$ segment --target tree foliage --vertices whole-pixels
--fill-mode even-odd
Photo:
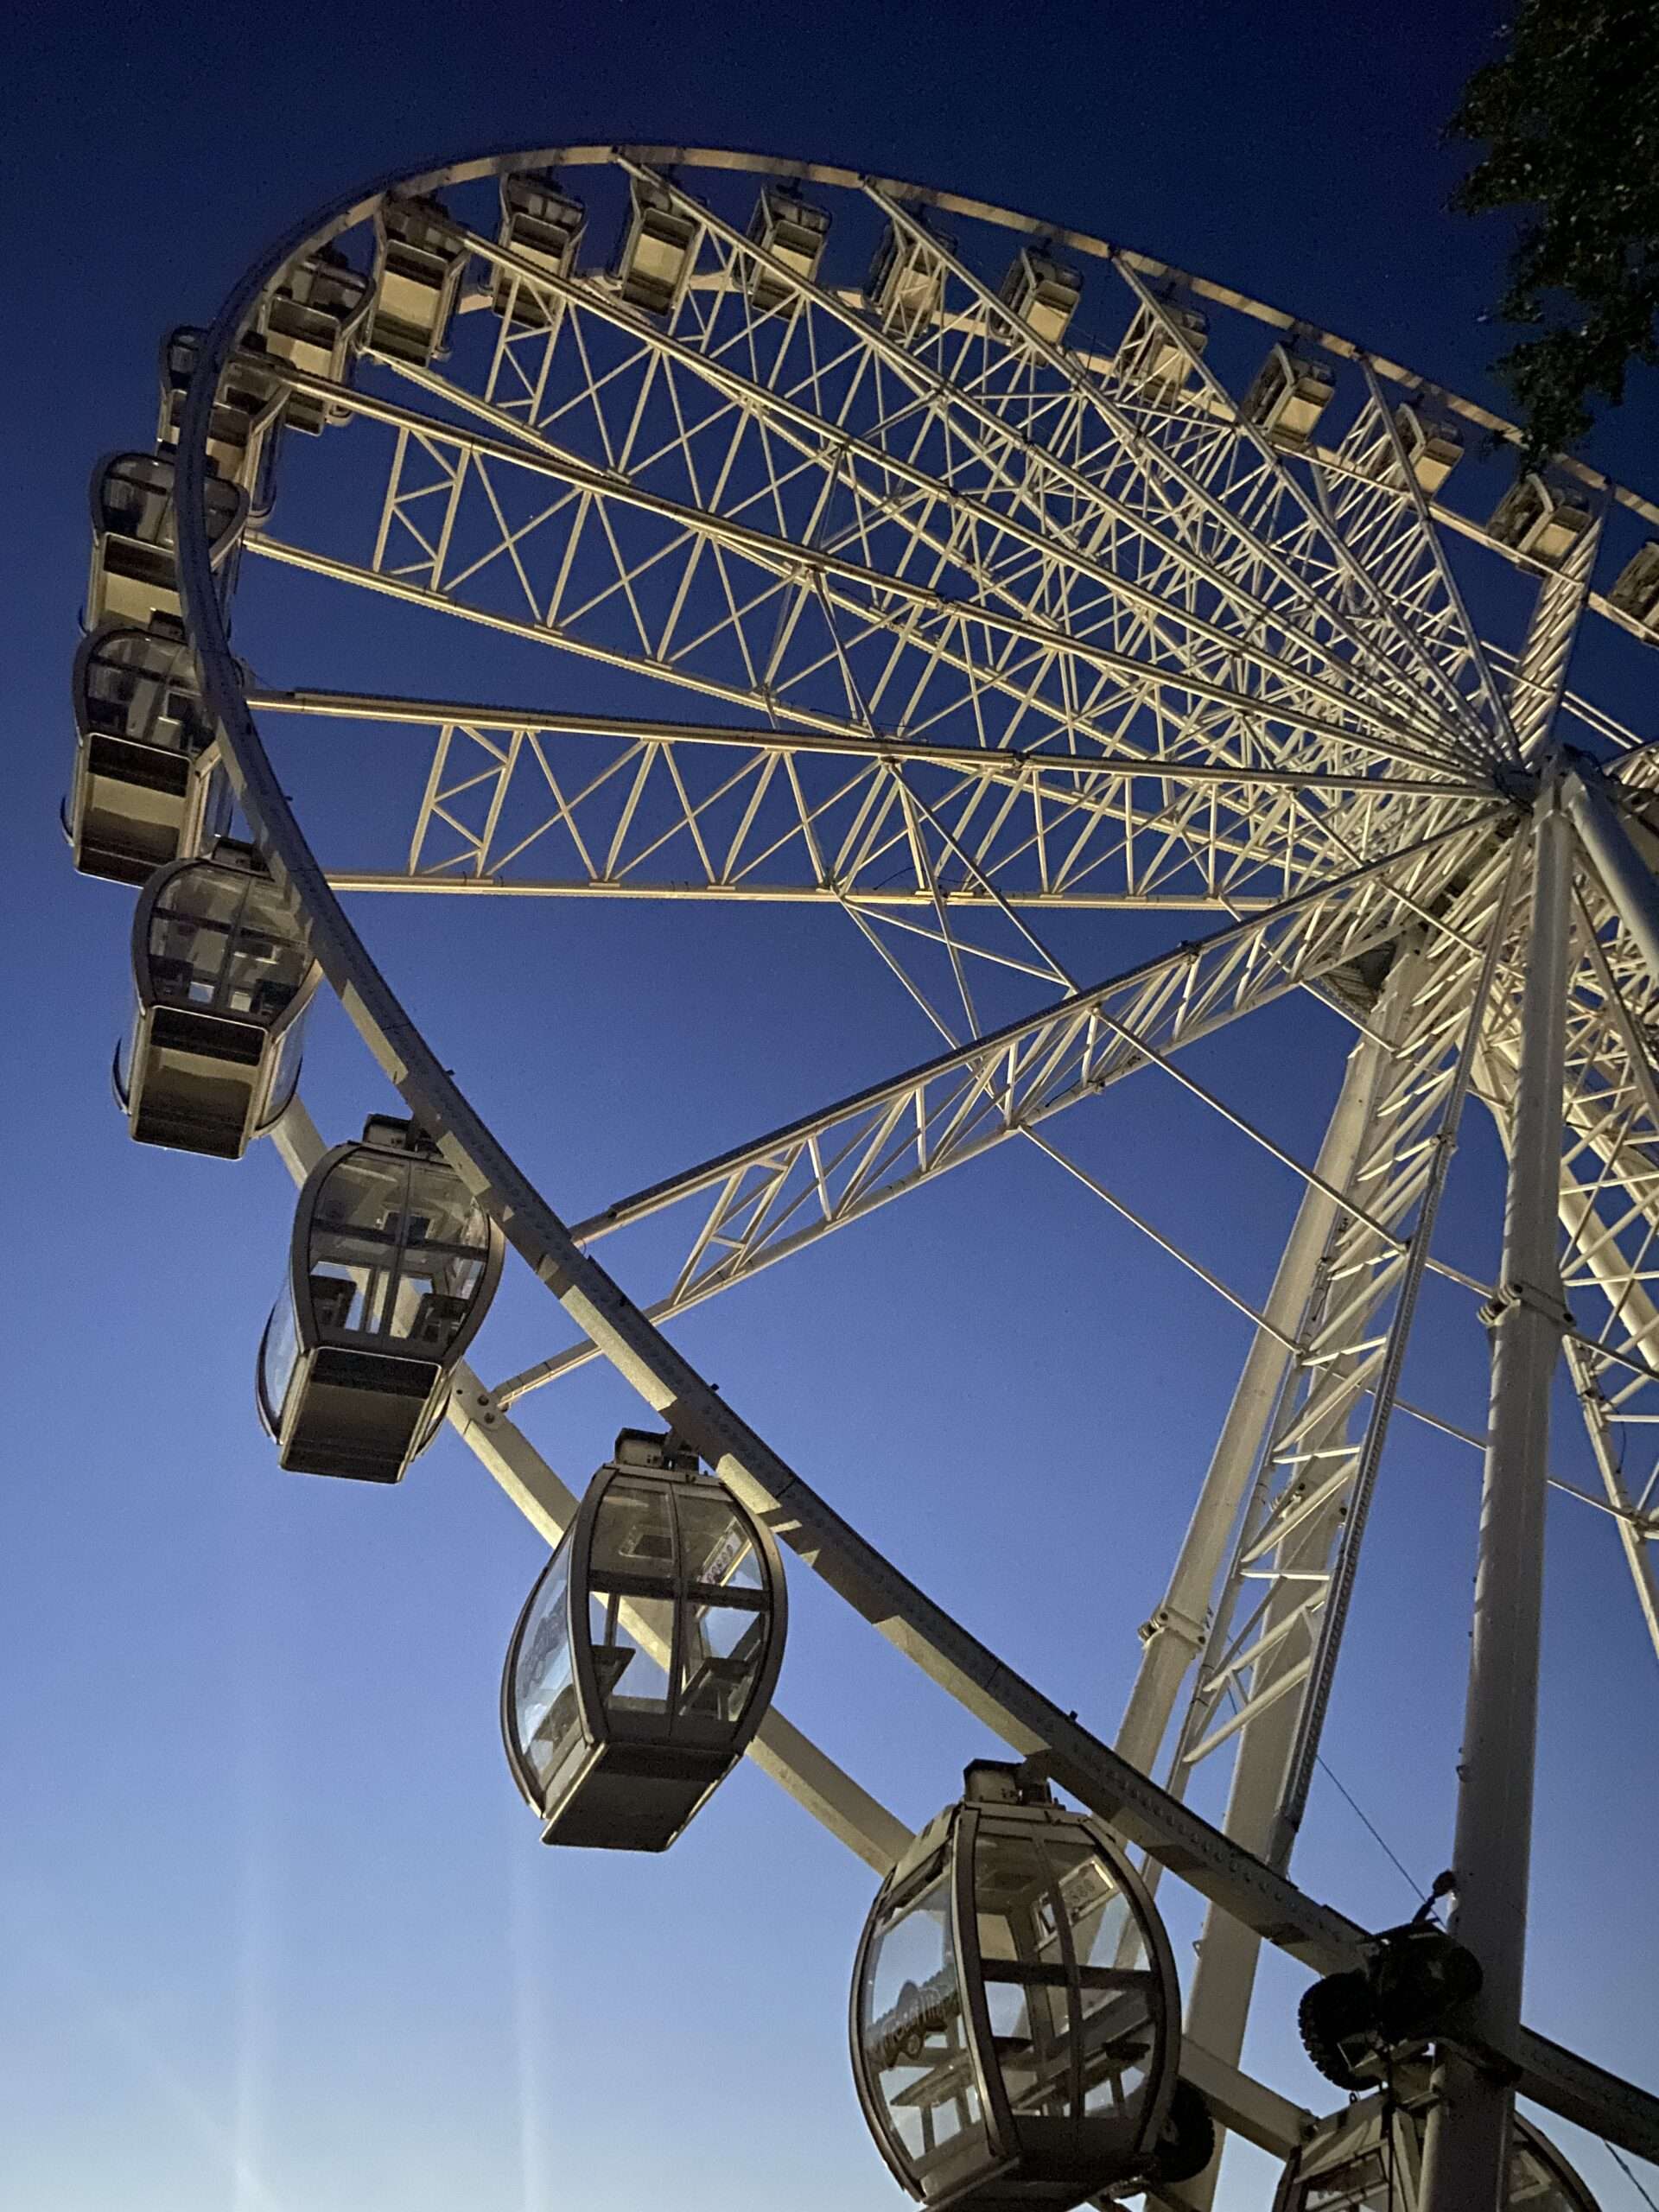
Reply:
[[[1485,153],[1453,193],[1452,207],[1471,214],[1512,208],[1523,215],[1497,315],[1533,331],[1494,365],[1519,404],[1526,466],[1573,446],[1593,425],[1592,397],[1619,404],[1631,362],[1659,365],[1659,0],[1519,0],[1505,54],[1473,74],[1448,128],[1451,137],[1484,143]]]

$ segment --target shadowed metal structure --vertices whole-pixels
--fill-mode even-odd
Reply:
[[[1273,2212],[1415,2212],[1421,2196],[1423,2136],[1430,2095],[1427,2068],[1408,2064],[1398,2069],[1390,2091],[1376,2091],[1313,2125],[1287,2164],[1274,2202]],[[1596,2201],[1567,2161],[1535,2126],[1518,2119],[1511,2147],[1502,2212],[1597,2212]]]
[[[671,147],[587,146],[493,154],[383,181],[311,216],[257,261],[205,334],[168,352],[162,451],[101,477],[89,613],[190,646],[188,786],[152,807],[109,771],[73,807],[79,851],[118,876],[205,849],[194,779],[219,772],[323,974],[482,1223],[448,1241],[477,1272],[425,1395],[366,1455],[395,1475],[442,1411],[553,1540],[573,1507],[505,1409],[587,1357],[606,1357],[741,1506],[1018,1754],[1044,1753],[1054,1780],[1211,1910],[1187,2001],[1180,2075],[1222,2124],[1288,2154],[1298,2116],[1238,2067],[1262,1940],[1324,1974],[1355,1967],[1364,1933],[1290,1880],[1373,1501],[1395,1417],[1426,1419],[1484,1455],[1480,1576],[1457,1828],[1455,1936],[1481,1963],[1479,1999],[1439,2023],[1423,2191],[1427,2212],[1497,2212],[1516,2089],[1645,2156],[1659,2156],[1659,2104],[1521,2024],[1550,1377],[1565,1351],[1603,1484],[1602,1507],[1654,1640],[1659,1097],[1653,1071],[1656,751],[1568,681],[1580,639],[1639,658],[1653,642],[1657,508],[1566,461],[1521,482],[1479,448],[1495,418],[1345,340],[1104,240],[950,194],[820,164]],[[707,1384],[659,1325],[1010,1141],[1032,1146],[1247,1317],[1249,1355],[1145,1650],[1116,1748],[1105,1745],[906,1579]],[[501,1146],[371,959],[340,902],[354,893],[798,905],[844,917],[936,1033],[931,1056],[619,1199],[570,1229]],[[1062,1149],[1060,1118],[1128,1078],[1179,1090],[1294,1173],[1302,1194],[1266,1300],[1249,1300]],[[512,642],[507,699],[323,688],[302,664],[251,681],[229,651],[226,600],[269,570],[446,636]],[[1324,1142],[1302,1160],[1189,1070],[1186,1050],[1296,993],[1352,1040]],[[425,747],[397,842],[333,836],[325,869],[297,823],[261,732],[286,722]],[[372,1256],[325,1262],[296,1245],[295,1363],[268,1338],[267,1414],[289,1454],[359,1452],[310,1435],[303,1364],[370,1349],[327,1303],[366,1295]],[[1402,1395],[1406,1348],[1430,1276],[1491,1322],[1488,1429],[1473,1434]],[[459,1361],[501,1235],[564,1311],[564,1339],[492,1390]],[[1505,1243],[1496,1281],[1444,1254],[1434,1235],[1465,1109],[1491,1114],[1510,1161]],[[772,1709],[749,1750],[874,1866],[904,1855],[900,1825]],[[1079,965],[1084,925],[1122,909],[1169,917],[1169,950]],[[522,682],[530,645],[605,673],[603,710]],[[297,1103],[277,1135],[292,1166],[315,1171],[314,1133]],[[1228,1777],[1219,1828],[1183,1802],[1198,1773]],[[614,1235],[632,1295],[593,1255]],[[1180,2194],[1208,2202],[1214,2165]]]

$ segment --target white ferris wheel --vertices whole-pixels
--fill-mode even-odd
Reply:
[[[260,1347],[260,1409],[285,1467],[393,1482],[446,1420],[556,1549],[512,1637],[502,1697],[508,1757],[551,1842],[663,1849],[746,1751],[882,1878],[855,1974],[852,2060],[867,2120],[895,2178],[931,2207],[1208,2202],[1228,2130],[1284,2161],[1280,2205],[1583,2206],[1586,2189],[1512,2106],[1517,2092],[1640,2156],[1659,2158],[1659,2101],[1531,2031],[1521,2020],[1550,1387],[1564,1356],[1600,1475],[1602,1515],[1659,1651],[1659,1308],[1651,1288],[1659,1225],[1659,756],[1567,681],[1582,632],[1659,644],[1659,508],[1570,461],[1517,480],[1477,449],[1505,425],[1354,345],[1139,254],[953,194],[811,163],[681,148],[587,146],[487,156],[376,185],[312,216],[257,260],[211,327],[168,339],[156,448],[99,463],[68,832],[81,870],[136,886],[137,1020],[116,1077],[135,1137],[232,1158],[268,1131],[302,1185],[289,1288]],[[1065,1150],[1064,1113],[1128,1077],[1183,1087],[1296,1173],[1303,1195],[1163,1600],[1115,1745],[1099,1740],[907,1580],[718,1395],[663,1332],[674,1317],[1012,1139],[1036,1147],[1116,1202]],[[515,1165],[397,1001],[340,905],[359,893],[806,904],[842,911],[938,1033],[931,1057],[568,1225]],[[1367,1931],[1300,1891],[1290,1873],[1389,1424],[1435,1418],[1402,1393],[1408,1335],[1431,1276],[1484,1315],[1492,1347],[1480,1560],[1449,1921]],[[785,1552],[878,1629],[1007,1748],[917,1838],[773,1704],[785,1624]],[[503,655],[501,677],[460,696],[257,683],[232,647],[231,609],[276,569],[301,571]],[[402,867],[356,869],[316,857],[261,737],[291,720],[397,728],[431,750]],[[1345,1076],[1316,1158],[1299,1160],[1185,1069],[1184,1049],[1295,993],[1319,996],[1352,1033]],[[578,1502],[513,1423],[515,1402],[593,1357],[610,1360],[646,1404]],[[326,1152],[296,1090],[308,1001],[333,989],[409,1110]],[[1239,2065],[1262,1944],[1316,1973],[1302,2018],[1310,2052],[1353,2102],[1313,2116]],[[1494,1116],[1509,1164],[1502,1271],[1486,1281],[1437,1255],[1432,1236],[1465,1113]],[[525,1264],[576,1325],[575,1346],[493,1383],[466,1362],[504,1264]],[[1139,909],[1195,916],[1179,947],[1103,976],[1055,949],[1077,918]],[[1154,1892],[1168,1874],[1206,1900],[1198,1963],[1181,1987]],[[649,1220],[658,1273],[612,1280],[604,1241]],[[1230,1771],[1220,1826],[1184,1802],[1210,1762]],[[550,647],[544,688],[524,690],[524,645]],[[1224,1298],[1238,1294],[1131,1213]]]

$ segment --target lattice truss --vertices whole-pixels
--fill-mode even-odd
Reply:
[[[1653,1549],[1659,1523],[1659,1308],[1653,1292],[1659,1257],[1659,1092],[1653,1055],[1659,1039],[1659,988],[1598,883],[1586,871],[1577,892],[1575,914],[1581,951],[1568,1006],[1567,1109],[1568,1136],[1562,1164],[1560,1211],[1567,1246],[1563,1287],[1583,1341],[1569,1341],[1567,1353],[1599,1469],[1652,1638],[1659,1647],[1659,1588]],[[1518,1045],[1513,1023],[1493,1039],[1487,1065],[1502,1127],[1513,1084]],[[1632,761],[1628,780],[1639,791],[1651,780],[1651,756]]]
[[[653,1319],[673,1315],[1056,1115],[1319,977],[1339,976],[1390,943],[1496,842],[1489,825],[1443,831],[1406,855],[1310,892],[1271,913],[1211,936],[1098,987],[1071,993],[1053,1005],[693,1170],[620,1201],[574,1231],[587,1243],[681,1205],[693,1219],[688,1249],[671,1281],[643,1300]],[[586,1345],[517,1377],[499,1394],[504,1400],[593,1355]]]
[[[1281,1761],[1287,1761],[1306,1700],[1322,1692],[1320,1665],[1340,1624],[1330,1604],[1338,1571],[1362,1536],[1376,1450],[1398,1386],[1389,1357],[1412,1316],[1403,1301],[1414,1239],[1432,1236],[1437,1166],[1455,1139],[1462,1099],[1455,1084],[1466,1037],[1484,1008],[1484,944],[1491,931],[1507,928],[1511,871],[1507,853],[1490,854],[1472,885],[1455,899],[1442,931],[1413,928],[1396,939],[1376,1013],[1376,1042],[1368,1046],[1362,1137],[1305,1311],[1295,1330],[1271,1427],[1201,1655],[1172,1758],[1176,1786],[1185,1789],[1191,1770],[1276,1707]],[[1287,1770],[1273,1798],[1288,1798],[1298,1818],[1308,1777],[1293,1789]],[[1254,1847],[1267,1853],[1276,1839],[1263,1834]]]
[[[1131,257],[1108,264],[1124,296],[1109,352],[1063,350],[1040,338],[922,214],[871,184],[863,191],[912,257],[912,280],[893,308],[801,276],[675,180],[617,156],[694,226],[688,278],[671,313],[644,315],[605,269],[559,275],[452,219],[450,239],[485,269],[496,310],[434,368],[377,356],[352,388],[292,372],[374,441],[376,501],[345,552],[251,531],[250,551],[623,671],[651,714],[364,702],[355,712],[429,727],[435,741],[402,871],[340,873],[342,887],[830,902],[854,915],[951,1041],[928,1063],[613,1206],[579,1229],[585,1242],[681,1208],[683,1256],[639,1294],[650,1314],[669,1317],[1073,1105],[1296,988],[1335,992],[1380,1051],[1365,1146],[1299,1329],[1230,1567],[1213,1598],[1174,1752],[1176,1781],[1270,1712],[1287,1762],[1316,1725],[1344,1554],[1357,1542],[1411,1252],[1431,1231],[1433,1166],[1453,1135],[1466,1042],[1475,1091],[1506,1120],[1520,963],[1483,960],[1491,931],[1510,930],[1511,793],[1565,711],[1604,750],[1630,737],[1564,688],[1599,544],[1597,518],[1537,583],[1515,652],[1482,643],[1405,447],[1395,404],[1361,360],[1359,405],[1334,445],[1288,452],[1256,425]],[[1649,983],[1597,887],[1581,884],[1562,1201],[1575,1370],[1608,1496],[1659,1643],[1651,1568],[1659,1315],[1649,1286],[1659,1205]],[[1128,906],[1215,910],[1216,934],[1128,974],[1080,987],[1034,934],[1044,912]],[[972,959],[1014,969],[1054,996],[985,1034],[967,975]],[[961,1014],[932,1002],[918,961],[948,954]],[[592,1354],[580,1345],[504,1385],[505,1401]],[[1381,1001],[1352,985],[1383,950],[1393,950]]]
[[[539,281],[487,238],[456,232],[535,302],[505,318],[480,387],[395,362],[420,405],[342,395],[387,442],[384,501],[360,565],[255,536],[254,549],[667,679],[734,712],[731,722],[688,732],[443,723],[408,855],[411,875],[585,889],[834,898],[886,907],[1014,903],[1264,906],[1425,835],[1471,794],[1512,741],[1385,405],[1373,394],[1328,468],[1294,468],[1248,423],[1131,271],[1135,310],[1113,367],[1091,373],[1040,340],[931,234],[884,202],[934,265],[939,310],[910,328],[798,282],[789,313],[755,307],[756,275],[778,265],[703,208],[694,276],[666,328],[631,308],[601,273]]]

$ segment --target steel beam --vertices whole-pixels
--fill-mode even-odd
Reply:
[[[1400,1224],[1415,1217],[1404,1267],[1380,1266],[1377,1245],[1351,1213],[1334,1220],[1294,1370],[1281,1390],[1274,1435],[1263,1453],[1256,1500],[1244,1522],[1228,1585],[1217,1602],[1213,1640],[1230,1659],[1229,1694],[1243,1699],[1231,1721],[1213,1730],[1218,1693],[1205,1697],[1202,1674],[1183,1746],[1195,1725],[1211,1727],[1207,1745],[1239,1731],[1225,1830],[1282,1868],[1300,1832],[1357,1563],[1427,1257],[1506,930],[1522,849],[1517,845],[1495,864],[1479,895],[1489,906],[1486,950],[1472,991],[1445,967],[1452,953],[1466,979],[1469,956],[1451,942],[1404,948],[1388,976],[1378,1021],[1389,1040],[1351,1178]],[[1236,2057],[1243,2049],[1261,1947],[1252,1933],[1212,1910],[1207,1915],[1188,2006],[1190,2029],[1205,2046]],[[1235,1631],[1248,1574],[1266,1575],[1266,1595]],[[1360,1437],[1350,1439],[1360,1386],[1370,1382],[1376,1395]],[[1218,2171],[1215,2161],[1188,2190],[1195,2207],[1211,2203]],[[1393,1306],[1384,1336],[1375,1340],[1379,1308]],[[1185,1752],[1194,1762],[1206,1744]]]
[[[702,1192],[713,1194],[696,1240],[669,1290],[647,1308],[660,1321],[779,1258],[1150,1063],[1168,1068],[1170,1054],[1248,1010],[1357,958],[1408,927],[1416,904],[1399,881],[1404,876],[1433,899],[1484,849],[1478,832],[1447,832],[1434,839],[1286,902],[1271,913],[1206,937],[1053,1005],[630,1197],[574,1227],[572,1236],[584,1246]],[[595,1355],[593,1346],[576,1344],[503,1382],[497,1395],[508,1402]]]
[[[1471,1662],[1453,1857],[1458,1893],[1450,1930],[1480,1961],[1484,1985],[1471,2011],[1484,2039],[1503,2047],[1519,2032],[1531,1845],[1550,1391],[1567,1320],[1557,1253],[1573,843],[1567,818],[1550,792],[1535,817],[1533,892],[1499,1307],[1494,1320],[1491,1389]],[[1423,2212],[1499,2212],[1504,2200],[1514,2084],[1459,2050],[1441,2047],[1425,2151]]]
[[[773,1706],[760,1726],[746,1754],[881,1878],[911,1841],[911,1830],[824,1754]],[[580,1502],[505,1411],[497,1407],[476,1373],[464,1362],[458,1363],[446,1420],[550,1547],[560,1542]],[[306,1107],[296,1096],[272,1132],[275,1147],[296,1184],[302,1184],[327,1149]],[[630,1623],[632,1632],[643,1642],[653,1641],[650,1624],[641,1619]]]
[[[1629,834],[1594,763],[1585,760],[1576,762],[1563,779],[1562,796],[1571,821],[1602,885],[1646,965],[1650,982],[1659,988],[1659,884]]]
[[[883,1878],[912,1840],[912,1833],[773,1707],[763,1720],[746,1754],[841,1842]],[[579,1501],[506,1413],[495,1407],[474,1372],[461,1362],[446,1414],[447,1421],[518,1510],[550,1545],[557,1545],[573,1518]],[[1311,2115],[1226,2061],[1187,2039],[1183,2042],[1181,2071],[1200,2091],[1221,2122],[1276,2156],[1288,2157]],[[272,1132],[275,1147],[296,1184],[302,1184],[327,1149],[302,1101],[296,1096]],[[629,1629],[642,1643],[652,1640],[650,1624],[635,1618]]]
[[[203,514],[210,410],[218,381],[267,287],[290,260],[366,213],[373,195],[345,194],[272,245],[235,286],[200,345],[181,429],[175,506],[181,596],[204,692],[237,795],[279,885],[303,913],[321,968],[385,1071],[471,1190],[502,1224],[510,1243],[623,1376],[836,1592],[1016,1750],[1047,1748],[1057,1779],[1173,1870],[1310,1965],[1344,1965],[1355,1958],[1360,1931],[1234,1846],[1112,1752],[1002,1662],[880,1555],[705,1382],[588,1255],[472,1107],[368,957],[305,842],[245,708],[215,588]],[[1560,2054],[1554,2065],[1560,2099],[1593,2103],[1607,2133],[1643,2153],[1659,2144],[1659,2103]],[[1527,2069],[1528,2041],[1516,2031],[1497,2055]]]
[[[505,709],[499,705],[320,689],[251,690],[247,696],[251,711],[422,726],[460,725],[492,730],[599,735],[766,753],[814,753],[925,765],[1008,783],[1048,774],[1090,785],[1104,779],[1213,783],[1242,789],[1281,789],[1354,796],[1386,792],[1433,798],[1463,796],[1491,800],[1494,786],[1446,771],[1444,777],[1356,774],[1230,763],[1210,755],[1189,760],[1175,753],[1084,754],[1030,747],[959,746],[857,730],[783,730],[731,724],[702,724],[641,715],[616,716],[540,708]]]
[[[1510,710],[1516,737],[1526,762],[1537,766],[1544,756],[1565,694],[1569,663],[1589,595],[1590,581],[1601,536],[1602,517],[1599,512],[1573,544],[1558,569],[1543,570],[1522,647],[1510,675]]]
[[[1341,1088],[1315,1164],[1322,1185],[1306,1186],[1264,1309],[1265,1322],[1250,1347],[1164,1598],[1141,1631],[1144,1645],[1141,1664],[1116,1740],[1119,1753],[1148,1773],[1154,1770],[1186,1672],[1204,1645],[1217,1579],[1301,1329],[1338,1205],[1331,1191],[1347,1187],[1363,1141],[1384,1055],[1381,1039],[1363,1033],[1349,1056]]]

